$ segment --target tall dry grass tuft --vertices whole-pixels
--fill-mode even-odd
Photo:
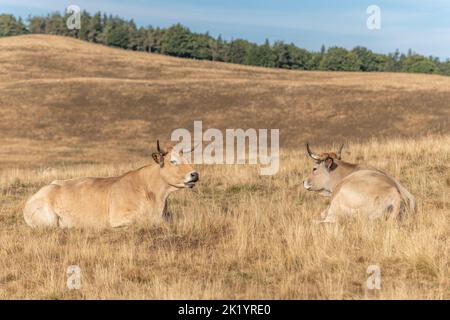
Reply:
[[[312,225],[329,200],[304,190],[301,182],[312,166],[302,150],[282,150],[281,171],[273,177],[258,176],[257,168],[250,166],[200,166],[201,181],[194,191],[182,191],[171,196],[169,206],[174,215],[173,222],[154,225],[138,225],[112,230],[32,230],[23,223],[21,208],[26,198],[50,180],[80,176],[115,175],[141,165],[141,161],[120,165],[82,164],[32,170],[19,169],[3,171],[0,177],[1,196],[0,217],[0,298],[93,299],[117,298],[158,299],[190,298],[219,299],[241,298],[282,299],[450,299],[449,244],[450,136],[431,136],[417,140],[373,140],[363,144],[351,143],[344,148],[343,158],[351,162],[366,162],[390,173],[417,197],[418,215],[401,223],[381,220],[372,222],[356,219],[333,225]],[[66,268],[73,264],[81,266],[82,284],[80,290],[68,290],[66,286]],[[367,289],[367,267],[374,264],[381,268],[381,290]]]

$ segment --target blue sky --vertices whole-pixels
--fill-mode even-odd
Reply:
[[[336,1],[314,0],[127,0],[72,0],[68,1],[54,0],[0,0],[0,12],[13,14],[25,18],[30,14],[46,14],[53,11],[64,11],[68,5],[74,4],[91,13],[99,10],[129,19],[133,18],[138,25],[168,26],[178,22],[197,32],[209,32],[216,37],[220,33],[225,39],[242,38],[261,43],[267,38],[272,41],[277,40],[292,42],[301,47],[311,50],[319,50],[321,45],[332,46],[342,46],[348,49],[360,44],[380,53],[394,52],[397,48],[404,52],[411,48],[418,53],[437,56],[443,59],[450,58],[450,0],[346,0]],[[366,10],[369,5],[378,5],[381,10],[381,30],[367,30],[366,23],[368,16]]]

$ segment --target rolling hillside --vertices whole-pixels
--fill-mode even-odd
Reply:
[[[149,156],[149,146],[157,138],[167,140],[172,130],[182,127],[192,129],[194,120],[203,120],[204,127],[227,128],[279,128],[282,147],[299,148],[308,140],[315,143],[336,143],[349,140],[365,140],[370,137],[415,136],[430,133],[450,133],[450,77],[406,74],[306,72],[258,68],[203,61],[184,60],[165,56],[114,49],[59,36],[31,35],[0,39],[0,141],[3,150],[0,167],[48,165],[66,161],[97,162],[125,159],[130,155]]]

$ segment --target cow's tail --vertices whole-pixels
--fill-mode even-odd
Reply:
[[[401,198],[401,203],[399,215],[402,217],[408,215],[412,215],[416,213],[416,201],[414,196],[400,184],[401,183],[396,182],[396,186],[400,194]]]

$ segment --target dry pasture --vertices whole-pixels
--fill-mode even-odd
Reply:
[[[402,223],[383,221],[371,222],[356,219],[335,225],[312,225],[329,200],[303,190],[301,180],[312,165],[302,151],[283,151],[281,172],[271,177],[259,176],[256,167],[236,166],[204,166],[200,168],[202,180],[197,189],[180,191],[171,196],[169,206],[175,217],[174,222],[145,226],[139,225],[101,232],[90,230],[30,230],[21,219],[21,208],[25,198],[52,179],[91,175],[114,175],[142,164],[142,159],[133,159],[128,163],[109,165],[72,165],[49,173],[39,169],[13,169],[3,171],[0,180],[2,194],[0,218],[0,298],[89,299],[133,298],[140,299],[228,299],[233,298],[246,299],[449,299],[449,239],[450,139],[446,137],[429,137],[418,140],[370,141],[364,144],[350,144],[343,156],[351,161],[366,161],[393,174],[417,196],[419,209],[416,217]],[[70,265],[79,265],[82,271],[82,289],[69,291],[66,286],[66,268]],[[380,265],[382,280],[382,290],[368,290],[366,286],[368,265]]]
[[[450,78],[429,75],[310,72],[276,70],[180,59],[108,48],[62,37],[34,35],[0,39],[0,241],[0,298],[5,299],[176,299],[450,299],[449,219],[450,205]],[[193,120],[203,120],[205,127],[228,128],[280,128],[282,148],[279,174],[260,177],[255,166],[199,166],[201,180],[196,189],[177,192],[170,197],[169,206],[174,215],[173,222],[154,225],[138,225],[112,230],[32,230],[25,225],[21,211],[26,198],[52,180],[83,176],[112,176],[148,163],[156,138],[167,139],[173,129],[181,127],[192,128]],[[417,197],[418,215],[404,222],[351,220],[335,225],[312,225],[329,200],[303,190],[302,180],[312,167],[302,148],[306,140],[310,140],[315,150],[325,150],[345,141],[344,159],[356,162],[365,161],[390,173]],[[68,290],[66,270],[69,265],[81,266],[82,284],[80,290]],[[381,266],[381,290],[367,290],[367,268],[374,264]]]

